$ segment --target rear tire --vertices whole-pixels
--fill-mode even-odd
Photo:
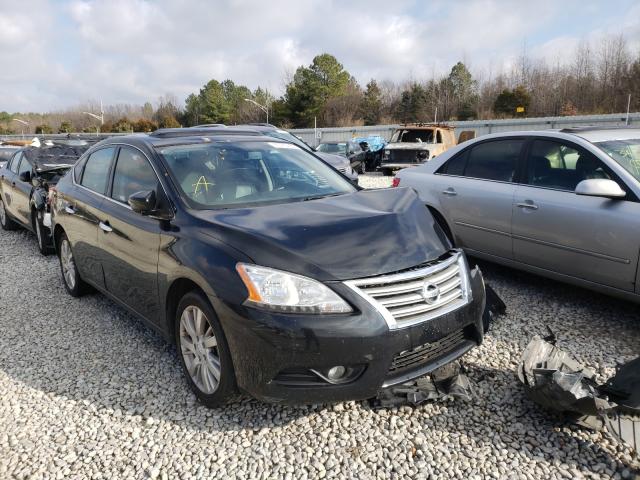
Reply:
[[[382,171],[383,175],[386,176],[393,176],[393,172],[392,169],[387,168],[383,168]]]
[[[209,408],[215,408],[223,406],[237,399],[238,392],[234,370],[228,345],[221,326],[217,317],[210,304],[203,294],[196,291],[191,291],[183,296],[176,311],[175,324],[175,336],[177,352],[188,384],[200,402]]]
[[[44,226],[43,221],[43,215],[42,211],[38,210],[33,210],[32,217],[32,221],[33,227],[35,232],[39,251],[44,256],[48,255],[51,251],[51,247],[50,232],[48,228]]]
[[[74,297],[81,297],[89,288],[88,284],[85,283],[80,276],[77,269],[70,242],[65,233],[61,233],[59,240],[59,257],[64,286],[68,293]]]
[[[5,231],[15,230],[18,228],[18,224],[12,220],[9,216],[8,212],[7,212],[3,201],[0,195],[0,225]]]
[[[364,160],[360,165],[359,170],[359,174],[365,174],[366,172],[366,165]]]

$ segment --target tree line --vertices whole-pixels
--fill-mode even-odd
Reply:
[[[447,74],[423,79],[400,82],[372,79],[362,86],[337,58],[327,53],[317,55],[309,65],[300,67],[285,79],[284,93],[277,98],[262,86],[252,90],[229,79],[221,81],[213,79],[188,96],[183,106],[172,94],[163,95],[153,106],[149,101],[143,105],[110,105],[105,110],[105,122],[100,130],[104,132],[152,131],[157,128],[216,123],[233,124],[266,121],[266,109],[269,113],[269,122],[285,128],[295,128],[368,125],[416,122],[615,113],[625,111],[630,94],[630,111],[640,111],[640,52],[632,52],[624,36],[620,34],[604,38],[595,46],[584,40],[569,56],[569,61],[554,63],[540,59],[534,59],[524,50],[510,70],[494,72],[487,70],[473,74],[464,62],[455,63]],[[99,112],[98,105],[89,103],[66,111],[43,114],[0,112],[0,133],[19,133],[23,128],[32,133],[63,133],[73,131],[94,132],[99,122],[82,112]],[[29,122],[28,126],[15,122],[14,117]]]

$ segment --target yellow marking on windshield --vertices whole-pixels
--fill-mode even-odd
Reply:
[[[204,187],[205,192],[208,192],[208,186],[213,186],[214,184],[207,181],[205,176],[200,176],[196,183],[192,185],[194,188],[194,195],[198,194],[201,187]]]

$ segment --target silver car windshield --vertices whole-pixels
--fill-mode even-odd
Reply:
[[[193,208],[205,209],[228,208],[250,205],[286,203],[354,192],[356,188],[331,168],[309,153],[290,143],[259,141],[232,142],[218,142],[168,146],[157,148],[188,204]]]
[[[624,168],[640,182],[640,139],[629,139],[627,140],[614,140],[594,143],[610,157]]]

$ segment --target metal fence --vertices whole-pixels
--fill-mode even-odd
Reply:
[[[476,136],[499,132],[510,131],[557,129],[581,126],[614,126],[635,125],[640,127],[640,112],[630,113],[627,121],[627,113],[617,114],[553,117],[526,118],[518,119],[461,121],[445,122],[455,127],[456,139],[462,130],[472,130],[476,132]],[[310,145],[315,146],[320,142],[345,141],[355,137],[359,137],[377,135],[382,136],[385,140],[389,140],[392,133],[399,125],[378,125],[374,126],[344,127],[309,129],[295,129],[290,131]]]
[[[455,127],[456,139],[460,132],[466,130],[472,130],[479,136],[491,133],[509,131],[557,129],[580,126],[618,126],[631,125],[640,126],[640,112],[630,113],[627,120],[627,113],[597,115],[550,117],[492,120],[455,121],[446,123]],[[323,141],[345,141],[355,137],[378,135],[386,140],[390,139],[392,133],[399,125],[388,125],[320,128],[316,129],[294,129],[290,131],[308,144],[314,146]],[[45,134],[41,135],[25,134],[23,138],[32,138],[36,136],[41,139],[58,139],[65,138],[67,134]],[[0,139],[22,139],[23,135],[0,135]],[[89,138],[96,134],[82,133],[73,135]],[[122,135],[127,135],[122,133],[114,133],[107,136]]]

